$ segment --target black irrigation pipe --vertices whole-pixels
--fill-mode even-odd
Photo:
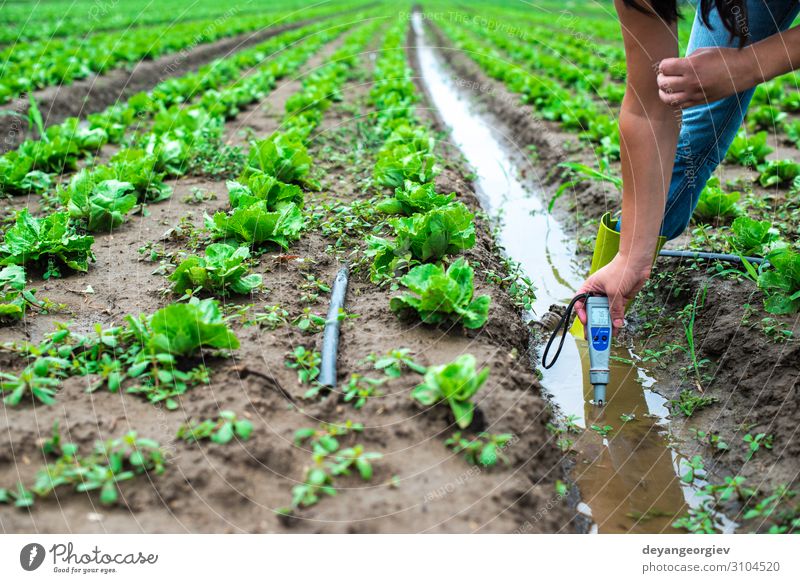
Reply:
[[[348,270],[346,266],[339,270],[333,283],[331,294],[331,300],[324,329],[321,356],[320,373],[317,381],[324,386],[335,387],[337,376],[336,367],[339,341],[340,325],[339,312],[343,308],[348,284]]]
[[[715,260],[723,261],[742,264],[742,257],[738,255],[691,251],[669,250],[661,250],[658,256],[666,257],[681,258]],[[765,258],[745,256],[744,259],[751,263],[760,265],[765,262]]]

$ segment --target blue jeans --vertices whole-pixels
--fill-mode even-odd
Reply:
[[[687,227],[702,190],[711,175],[723,159],[742,123],[754,91],[751,89],[712,103],[689,108],[684,111],[671,183],[661,233],[669,239],[677,238]],[[746,43],[750,44],[784,30],[788,29],[800,11],[800,2],[796,0],[747,0],[749,34]],[[687,51],[687,55],[702,47],[721,47],[738,46],[738,39],[732,42],[715,9],[710,13],[711,30],[703,24],[698,10],[694,21]]]

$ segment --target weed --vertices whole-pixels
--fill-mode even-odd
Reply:
[[[399,378],[408,370],[421,374],[425,374],[427,368],[417,363],[410,355],[410,349],[404,348],[391,350],[383,356],[378,356],[372,353],[366,357],[365,361],[373,363],[375,370],[381,371],[389,378]]]
[[[286,367],[297,371],[298,381],[302,384],[308,384],[314,381],[318,376],[320,371],[319,366],[321,362],[321,357],[320,353],[313,350],[307,349],[303,346],[297,346],[293,351],[287,355],[288,359],[285,363]]]
[[[748,434],[743,437],[743,441],[748,445],[748,452],[745,459],[749,461],[762,447],[766,449],[772,449],[773,446],[774,436],[763,433],[754,434]]]
[[[478,433],[476,437],[471,439],[462,436],[462,432],[456,432],[445,441],[445,445],[451,448],[454,453],[463,453],[466,460],[473,465],[481,465],[485,467],[491,467],[501,461],[508,465],[510,461],[502,452],[514,442],[514,435],[509,433],[501,434],[493,434],[484,432]]]
[[[374,379],[355,373],[354,373],[342,388],[343,398],[344,402],[353,402],[353,406],[357,409],[361,409],[370,397],[382,395],[377,389],[385,382],[381,379]]]
[[[687,417],[691,417],[696,412],[713,404],[717,399],[709,396],[696,394],[693,390],[684,389],[681,392],[678,399],[669,400],[669,407],[674,410],[677,410]]]
[[[253,424],[248,419],[240,419],[233,411],[223,410],[217,419],[207,419],[195,425],[185,424],[178,430],[177,437],[186,441],[197,441],[208,439],[218,444],[227,444],[235,437],[245,441],[249,439],[253,430]]]
[[[613,426],[609,425],[600,426],[592,423],[590,429],[594,431],[603,437],[608,437],[613,430]]]

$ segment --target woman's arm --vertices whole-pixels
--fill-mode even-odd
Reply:
[[[667,104],[673,104],[684,108],[706,103],[710,103],[751,88],[761,83],[800,68],[800,25],[785,32],[780,32],[741,49],[736,48],[712,47],[699,49],[687,57],[666,59],[661,63],[658,78],[661,100]]]
[[[680,109],[664,103],[660,98],[656,80],[659,63],[664,59],[677,56],[678,47],[676,25],[665,23],[655,15],[645,14],[625,6],[622,0],[614,0],[621,24],[627,61],[627,86],[619,118],[623,191],[621,240],[619,252],[612,262],[590,277],[579,292],[591,291],[606,294],[609,298],[614,328],[623,326],[625,306],[643,286],[649,276],[655,254],[674,162],[680,125]],[[582,305],[578,307],[578,316],[585,324],[585,311]]]

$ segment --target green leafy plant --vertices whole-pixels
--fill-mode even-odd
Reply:
[[[233,411],[222,410],[217,419],[207,419],[195,425],[185,424],[178,430],[177,437],[186,441],[197,441],[208,439],[217,444],[227,444],[235,437],[243,441],[249,440],[254,427],[249,420],[239,418]]]
[[[254,313],[250,319],[245,322],[246,325],[257,324],[271,330],[275,330],[280,327],[288,324],[289,312],[278,305],[273,305],[269,306],[265,306],[262,311]]]
[[[788,248],[777,248],[766,256],[772,269],[766,269],[758,276],[758,285],[767,296],[764,301],[764,306],[767,311],[774,314],[792,314],[800,311],[800,254]]]
[[[226,184],[228,190],[231,207],[247,207],[258,202],[263,202],[268,210],[272,211],[277,210],[288,203],[293,203],[302,209],[304,202],[304,195],[299,186],[282,182],[273,176],[260,171],[251,169],[241,180],[243,182],[229,181]]]
[[[402,187],[407,180],[419,183],[429,183],[441,172],[436,162],[436,158],[433,154],[426,151],[416,150],[413,145],[401,144],[388,148],[382,149],[378,156],[373,173],[376,182],[381,185],[396,188]]]
[[[312,161],[304,144],[289,134],[277,132],[266,138],[252,142],[248,157],[247,166],[242,176],[249,180],[250,175],[255,171],[274,177],[280,182],[301,184],[307,183],[306,177],[310,172]]]
[[[302,332],[312,334],[320,332],[324,329],[326,322],[326,318],[317,314],[313,313],[310,307],[305,307],[302,313],[292,320],[292,324],[298,327]]]
[[[322,495],[335,496],[337,492],[334,483],[335,478],[344,475],[349,475],[351,469],[355,468],[363,480],[368,481],[372,479],[374,471],[372,463],[381,458],[382,454],[375,452],[367,452],[361,444],[341,449],[339,438],[354,432],[363,432],[363,425],[348,421],[344,424],[323,424],[319,429],[303,428],[295,431],[295,443],[299,445],[308,441],[312,447],[312,465],[307,468],[303,483],[293,487],[291,507],[282,509],[282,514],[289,514],[293,509],[310,507],[318,503]]]
[[[64,371],[69,368],[69,363],[66,359],[53,356],[42,356],[37,358],[18,375],[6,372],[0,371],[0,391],[5,394],[4,403],[10,406],[17,406],[25,399],[32,398],[46,405],[52,405],[55,401],[56,391],[60,383],[60,379],[65,375]]]
[[[705,471],[702,456],[696,455],[689,459],[683,459],[681,465],[685,467],[686,471],[681,476],[681,481],[690,484],[694,483],[696,478],[703,478],[705,475]]]
[[[487,467],[495,466],[500,460],[507,465],[511,462],[503,452],[514,440],[514,435],[509,433],[499,434],[493,434],[485,432],[478,433],[476,437],[472,439],[464,437],[461,432],[456,432],[445,441],[445,445],[452,449],[454,453],[463,453],[469,464]]]
[[[473,282],[474,272],[464,258],[460,258],[446,270],[436,264],[426,264],[415,267],[399,281],[410,291],[391,298],[390,307],[393,312],[402,316],[408,313],[415,313],[424,323],[437,324],[449,319],[462,323],[466,328],[475,329],[482,327],[487,322],[490,299],[489,295],[483,295],[473,300],[474,291]]]
[[[347,382],[341,388],[344,402],[352,402],[355,409],[361,409],[370,397],[380,395],[379,388],[385,381],[382,379],[375,379],[367,377],[357,373],[353,373]]]
[[[603,437],[608,437],[608,436],[614,428],[610,425],[606,425],[602,426],[596,424],[592,424],[590,429],[594,431]]]
[[[696,412],[701,409],[705,408],[716,402],[716,398],[698,394],[694,391],[685,389],[681,391],[678,399],[670,400],[669,405],[672,409],[677,410],[687,417],[691,417]]]
[[[711,177],[701,192],[698,202],[693,214],[694,218],[699,221],[711,222],[724,221],[738,217],[742,213],[741,209],[737,204],[741,196],[740,192],[735,192],[727,193],[720,187],[719,178]]]
[[[698,442],[709,446],[716,451],[725,451],[729,450],[729,445],[723,440],[721,438],[718,433],[709,431],[704,431],[694,428],[690,428],[690,431]]]
[[[318,376],[320,371],[319,366],[321,359],[320,353],[313,350],[307,349],[303,346],[296,346],[292,353],[289,353],[285,362],[286,367],[297,371],[298,381],[302,384],[307,384],[313,382]]]
[[[774,437],[773,435],[768,435],[765,433],[759,433],[755,435],[747,433],[743,438],[743,440],[748,446],[748,452],[746,456],[746,460],[750,460],[762,447],[766,449],[772,449],[773,445]]]
[[[745,256],[762,254],[765,247],[774,241],[778,238],[778,233],[773,227],[771,221],[760,221],[752,219],[748,217],[742,216],[734,220],[731,226],[732,235],[730,236],[729,241],[734,250],[738,253]]]
[[[88,260],[95,260],[91,248],[95,239],[91,236],[77,235],[68,213],[64,212],[53,213],[43,218],[33,218],[26,208],[16,214],[15,225],[5,232],[4,242],[0,246],[0,265],[16,264],[21,265],[42,261],[53,263],[44,277],[59,275],[57,264],[62,264],[74,270],[84,272],[88,271]]]
[[[465,353],[450,363],[441,366],[429,367],[425,374],[424,382],[413,389],[411,394],[412,398],[425,406],[431,406],[443,401],[448,403],[452,411],[457,424],[460,428],[465,429],[471,424],[474,412],[474,405],[471,399],[485,382],[490,372],[487,367],[477,371],[475,356]]]
[[[391,222],[396,238],[391,242],[379,237],[371,237],[366,255],[373,258],[371,270],[371,278],[375,283],[393,275],[399,266],[422,262],[436,261],[450,254],[454,254],[473,247],[475,242],[474,216],[463,203],[457,202],[422,213],[418,213],[406,218],[395,219]]]
[[[21,266],[12,264],[0,269],[0,322],[6,319],[13,320],[18,320],[24,317],[29,307],[33,307],[42,309],[50,304],[46,301],[38,299],[34,296],[36,289],[25,289],[26,283],[26,276],[25,269]]]
[[[298,238],[303,227],[303,217],[299,208],[291,203],[284,204],[279,211],[269,211],[266,202],[259,202],[246,207],[240,206],[236,208],[229,214],[222,212],[216,213],[212,218],[206,217],[206,225],[214,234],[218,238],[229,238],[235,241],[253,244],[275,243],[286,250],[290,243]]]
[[[800,164],[790,159],[776,160],[770,161],[760,167],[761,172],[758,179],[760,184],[765,187],[775,186],[779,186],[791,183],[800,175]]]
[[[435,208],[446,206],[455,199],[455,193],[437,195],[434,182],[420,184],[406,179],[401,187],[396,188],[394,196],[381,201],[377,206],[378,210],[387,214],[400,214],[408,216],[418,213],[424,213]]]
[[[389,378],[400,378],[406,370],[410,370],[419,374],[425,374],[427,368],[419,364],[410,356],[411,352],[410,349],[404,348],[391,350],[383,356],[379,356],[373,353],[368,356],[366,360],[373,363],[375,369],[381,371]]]
[[[767,143],[768,135],[766,131],[762,131],[749,135],[743,127],[737,134],[726,154],[726,161],[736,163],[748,167],[755,167],[765,162],[766,158],[773,150]]]
[[[173,291],[179,295],[196,289],[200,289],[225,296],[230,293],[241,294],[249,294],[262,285],[262,276],[258,274],[248,274],[249,270],[248,261],[251,253],[247,247],[235,247],[222,243],[207,245],[204,257],[192,255],[183,260],[168,278],[174,282]]]
[[[100,503],[107,505],[115,504],[119,497],[119,482],[129,480],[141,474],[162,474],[165,467],[164,453],[156,441],[138,437],[136,432],[130,432],[122,437],[96,443],[93,454],[81,456],[74,447],[61,447],[61,456],[53,463],[48,463],[38,473],[31,491],[39,497],[46,496],[61,486],[69,486],[80,492],[100,490]]]
[[[82,221],[90,232],[108,231],[122,224],[126,214],[130,212],[137,203],[137,196],[132,193],[134,186],[130,183],[112,179],[96,181],[92,173],[84,169],[72,177],[67,187],[59,190],[58,195],[62,203],[67,209],[71,218]]]

